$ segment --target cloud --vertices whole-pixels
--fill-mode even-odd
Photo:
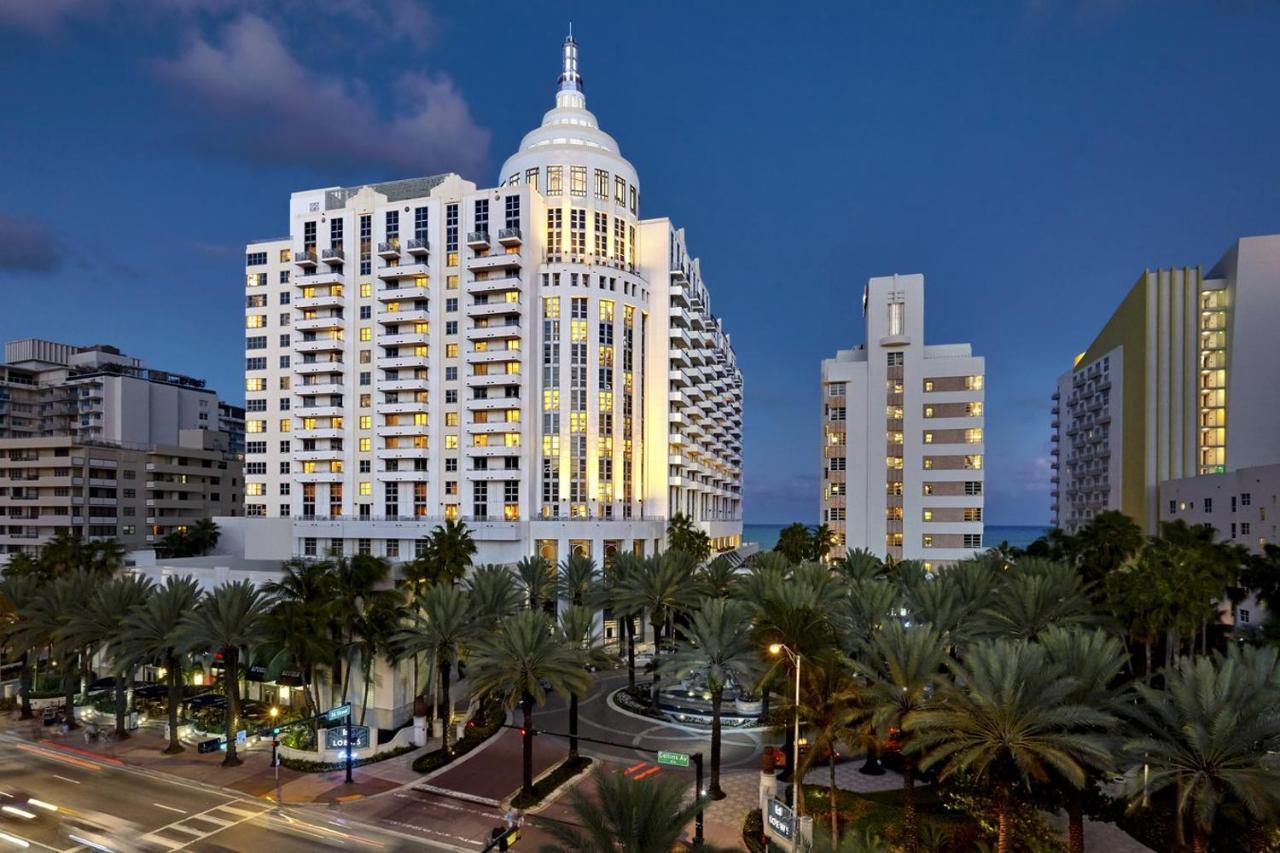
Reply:
[[[476,125],[467,104],[447,75],[403,74],[396,83],[394,114],[384,119],[375,108],[375,94],[362,82],[328,75],[305,67],[291,54],[274,27],[258,15],[245,14],[226,26],[217,45],[198,36],[178,58],[157,62],[157,70],[167,82],[198,99],[201,104],[231,120],[218,126],[215,147],[229,146],[264,162],[308,165],[319,168],[382,165],[401,172],[434,173],[453,170],[472,175],[486,167],[490,132]]]
[[[62,253],[56,239],[47,227],[36,221],[0,212],[0,270],[33,271],[41,272],[54,270],[60,265]]]
[[[103,0],[9,0],[0,4],[0,27],[14,28],[48,38],[54,37],[60,34],[65,21],[75,15],[99,12],[104,5]]]

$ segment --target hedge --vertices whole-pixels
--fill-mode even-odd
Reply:
[[[463,738],[455,743],[449,753],[439,749],[426,753],[415,760],[412,766],[415,771],[421,773],[429,773],[449,763],[466,754],[497,732],[506,721],[506,710],[501,702],[490,697],[483,700],[475,717],[465,728]]]
[[[345,769],[347,762],[321,762],[280,757],[280,765],[296,771],[310,773],[327,772]],[[414,751],[417,747],[413,745],[407,745],[380,753],[371,757],[359,759],[353,762],[352,767],[359,767],[378,762]]]

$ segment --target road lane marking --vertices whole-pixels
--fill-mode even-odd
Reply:
[[[624,775],[629,775],[646,766],[648,762],[642,761],[628,768],[624,771]]]
[[[196,814],[186,816],[169,824],[150,831],[142,838],[160,843],[171,849],[183,848],[237,825],[261,817],[272,810],[253,811],[224,804],[217,805]],[[180,841],[175,841],[159,833],[176,831],[193,837]],[[242,817],[238,820],[230,821],[223,817],[217,817],[209,814],[221,810]],[[213,825],[202,827],[198,824],[192,825],[193,821],[201,821]],[[241,799],[232,802],[243,803]]]
[[[256,812],[243,809],[239,809],[229,805],[220,805],[213,808],[224,810],[232,813],[240,817],[255,817],[263,812]]]
[[[661,766],[655,766],[636,774],[631,777],[634,780],[640,780],[654,775],[662,771]]]
[[[207,831],[180,824],[176,824],[172,826],[167,827],[165,831],[175,831],[200,837],[205,835]]]
[[[153,803],[152,805],[156,807],[170,811],[175,812],[182,814],[187,814],[186,810],[174,807],[159,803]]]
[[[81,784],[81,780],[76,780],[57,774],[51,774],[52,778],[58,779],[62,781],[77,785]]]

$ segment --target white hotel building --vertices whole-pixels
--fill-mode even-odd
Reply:
[[[922,561],[930,570],[970,556],[982,548],[984,465],[984,359],[973,355],[969,344],[926,345],[924,338],[924,277],[918,274],[871,278],[862,295],[867,342],[822,361],[822,469],[821,520],[832,528],[838,538],[832,554],[841,555],[848,548],[866,548],[878,555]]]
[[[299,555],[368,552],[400,561],[414,557],[414,545],[445,519],[461,519],[473,531],[483,562],[510,562],[536,552],[556,561],[577,550],[602,561],[623,550],[650,553],[661,547],[667,520],[678,511],[692,515],[721,551],[741,545],[741,372],[683,233],[666,219],[640,219],[638,174],[586,108],[574,39],[565,41],[555,105],[502,167],[499,186],[485,189],[452,174],[362,186],[298,191],[290,197],[290,236],[247,245],[246,330],[246,515],[291,519],[292,552]]]

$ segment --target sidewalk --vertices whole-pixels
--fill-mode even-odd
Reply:
[[[195,743],[184,742],[185,751],[176,755],[163,755],[168,742],[158,724],[144,726],[123,741],[101,739],[86,745],[83,728],[59,736],[53,728],[41,726],[39,719],[21,722],[15,715],[0,718],[0,731],[73,755],[114,762],[176,776],[204,784],[236,790],[252,796],[275,800],[278,792],[281,803],[292,805],[343,802],[383,793],[422,779],[410,766],[423,749],[353,769],[353,783],[346,784],[344,770],[321,773],[303,773],[283,767],[271,768],[271,745],[268,739],[243,745],[236,751],[244,764],[231,768],[221,766],[225,753],[198,754]],[[114,722],[103,719],[96,722],[102,731],[111,731]],[[430,742],[425,750],[433,748]]]

